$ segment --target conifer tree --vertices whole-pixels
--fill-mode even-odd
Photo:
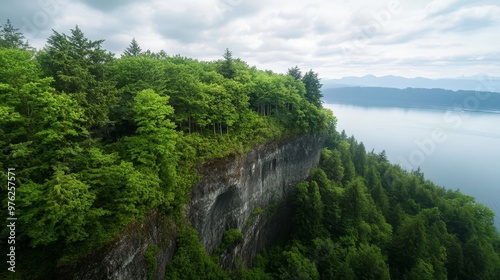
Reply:
[[[1,27],[0,32],[0,49],[3,48],[24,49],[27,50],[31,49],[27,41],[24,40],[25,38],[22,32],[19,32],[19,28],[14,28],[9,18],[6,23]]]
[[[322,85],[318,77],[318,74],[310,70],[302,77],[302,80],[304,84],[306,89],[306,93],[305,97],[313,104],[317,107],[320,108],[322,103],[321,99],[323,96],[322,92],[321,94],[321,89]]]
[[[130,44],[125,50],[123,54],[123,56],[135,57],[139,56],[142,52],[142,50],[139,45],[137,41],[133,38]]]
[[[220,69],[220,73],[226,78],[231,79],[235,77],[236,72],[233,59],[232,57],[232,53],[227,47],[223,55],[224,60],[222,64]]]
[[[109,115],[109,111],[115,106],[116,100],[116,90],[112,82],[107,77],[108,70],[110,63],[113,59],[113,55],[102,48],[102,44],[105,40],[99,40],[93,41],[85,37],[84,33],[77,25],[71,32],[70,36],[56,32],[48,39],[46,47],[37,56],[45,75],[50,76],[54,78],[53,86],[59,91],[67,93],[74,99],[84,108],[87,121],[87,128],[92,129],[100,128],[110,124]]]
[[[302,79],[302,75],[301,71],[298,66],[296,66],[292,68],[289,68],[287,73],[290,77],[291,76],[296,80],[300,80]]]

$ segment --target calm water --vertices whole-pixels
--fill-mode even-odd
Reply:
[[[488,113],[448,111],[449,112],[412,109],[396,109],[359,107],[324,103],[324,107],[331,109],[338,120],[337,127],[338,131],[346,130],[347,135],[354,135],[358,141],[362,141],[365,145],[367,151],[374,149],[377,154],[385,149],[388,160],[410,170],[420,167],[428,179],[441,186],[451,189],[458,189],[463,193],[476,197],[477,201],[486,205],[495,212],[495,226],[500,230],[500,113]]]

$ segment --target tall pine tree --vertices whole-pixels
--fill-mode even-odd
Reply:
[[[123,54],[123,56],[133,57],[137,57],[138,56],[142,53],[142,49],[140,47],[137,41],[133,38],[130,44],[125,50]]]
[[[322,103],[321,99],[323,95],[321,91],[322,84],[320,83],[320,79],[318,78],[318,74],[312,71],[312,69],[306,73],[303,77],[302,80],[305,85],[306,90],[306,94],[305,97],[313,104],[317,107],[320,108]]]
[[[234,63],[232,56],[232,53],[227,47],[223,55],[224,60],[220,68],[220,72],[225,78],[232,79],[236,74]]]
[[[0,32],[0,49],[4,48],[21,49],[30,50],[31,48],[28,43],[25,39],[23,33],[19,32],[19,28],[14,28],[9,18],[6,23],[1,27]]]

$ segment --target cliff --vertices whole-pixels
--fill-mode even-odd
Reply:
[[[219,245],[226,230],[233,228],[239,229],[243,234],[243,242],[222,256],[221,263],[224,267],[231,267],[236,256],[240,256],[246,265],[251,265],[251,261],[257,253],[276,238],[289,230],[289,213],[286,200],[294,185],[307,177],[310,169],[319,162],[320,152],[326,137],[320,136],[307,135],[300,138],[290,141],[265,145],[254,149],[241,158],[229,158],[207,163],[201,170],[203,178],[193,189],[191,202],[189,206],[189,218],[194,228],[198,231],[200,240],[210,254]],[[258,215],[251,215],[258,208],[263,209],[263,213]]]
[[[167,263],[171,260],[177,248],[175,240],[176,238],[176,232],[175,225],[172,219],[168,218],[154,210],[140,223],[135,222],[129,225],[125,231],[111,243],[104,247],[83,258],[73,267],[64,266],[59,268],[56,275],[56,279],[73,279],[77,280],[100,279],[148,279],[147,262],[145,256],[146,251],[152,246],[156,246],[161,250],[155,255],[156,261],[156,265],[153,274],[153,279],[163,279]]]
[[[235,258],[240,257],[248,266],[259,251],[278,237],[289,232],[289,208],[286,200],[294,185],[307,177],[310,168],[318,163],[325,136],[306,135],[296,139],[270,143],[253,149],[243,156],[239,157],[234,156],[208,162],[198,169],[203,178],[192,190],[192,197],[187,209],[187,216],[193,227],[198,231],[201,242],[210,254],[219,245],[226,230],[237,227],[243,234],[243,241],[235,247],[225,251],[221,257],[221,266],[228,268],[233,267]],[[132,224],[122,235],[106,247],[88,256],[73,268],[60,268],[57,278],[88,279],[147,279],[148,275],[145,253],[151,246],[157,246],[160,250],[154,255],[157,263],[153,276],[154,279],[163,279],[167,262],[171,260],[176,250],[175,238],[176,234],[175,226],[171,220],[153,211],[142,223]],[[264,210],[257,216],[254,210],[259,208]]]

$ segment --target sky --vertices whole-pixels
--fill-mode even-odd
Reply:
[[[340,78],[346,76],[362,76],[370,74],[377,76],[392,75],[408,77],[447,78],[483,74],[500,77],[500,2],[496,0],[378,0],[366,1],[332,0],[301,1],[249,0],[187,0],[181,1],[157,0],[0,0],[0,25],[10,19],[13,25],[21,30],[32,46],[41,49],[54,31],[67,34],[77,25],[90,40],[104,39],[103,47],[119,57],[134,37],[143,50],[159,51],[163,50],[170,55],[178,54],[202,60],[220,60],[225,49],[229,47],[233,55],[260,69],[269,69],[279,73],[286,73],[287,69],[297,65],[305,72],[312,68],[322,78]]]

